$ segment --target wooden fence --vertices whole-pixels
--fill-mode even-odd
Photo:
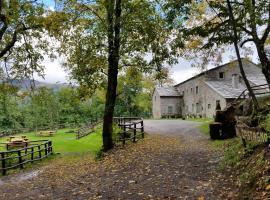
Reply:
[[[246,141],[252,141],[262,143],[268,143],[270,142],[269,133],[268,133],[260,128],[256,127],[251,127],[243,125],[237,125],[236,128],[237,136],[241,138],[244,146],[246,147]]]
[[[264,84],[260,85],[256,85],[251,87],[252,90],[257,97],[265,96],[266,95],[270,95],[270,85],[268,84]],[[246,99],[251,97],[248,90],[246,88],[239,96],[239,97],[234,100],[234,103],[236,103],[240,100],[242,99]]]
[[[76,132],[76,139],[79,139],[88,135],[94,131],[95,130],[93,130],[95,126],[100,122],[97,121],[95,122],[91,122],[87,124],[82,127],[77,131]]]
[[[121,142],[124,146],[127,141],[137,142],[135,141],[139,140],[137,139],[144,138],[144,125],[143,118],[135,117],[115,117],[114,120],[115,124],[116,122],[121,129],[123,131],[119,133],[119,137],[116,139],[116,143]]]
[[[3,175],[5,175],[7,171],[8,170],[18,168],[23,169],[25,164],[40,160],[47,157],[52,154],[53,151],[52,147],[52,141],[48,140],[40,140],[38,141],[32,141],[28,143],[28,147],[6,151],[4,151],[0,152],[1,158],[0,157],[1,165],[0,171],[1,170]],[[7,144],[5,143],[0,143],[1,144]]]

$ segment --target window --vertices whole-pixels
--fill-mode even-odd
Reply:
[[[196,86],[196,94],[198,94],[198,86]]]
[[[172,106],[168,106],[168,114],[172,114],[173,112],[173,107]]]
[[[194,104],[192,104],[192,112],[194,112]]]
[[[211,109],[211,104],[208,104],[208,109]]]
[[[184,97],[185,91],[182,92],[182,93]]]
[[[216,110],[221,110],[220,100],[216,100]]]
[[[219,72],[219,77],[220,79],[224,79],[225,73],[223,72]]]
[[[156,95],[155,97],[155,102],[156,100]]]
[[[199,103],[196,103],[196,113],[199,113],[200,112],[200,108]]]
[[[192,87],[191,90],[191,94],[193,90],[193,89]]]
[[[243,77],[239,76],[239,83],[242,83],[242,78]]]

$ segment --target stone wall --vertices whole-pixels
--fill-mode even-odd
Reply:
[[[216,105],[217,101],[219,101],[222,109],[226,107],[227,103],[226,104],[226,99],[224,98],[212,89],[207,85],[204,83],[205,78],[204,76],[200,76],[178,86],[177,89],[180,93],[180,94],[184,94],[183,97],[183,101],[184,101],[182,109],[184,115],[192,115],[197,117],[201,116],[202,117],[212,117],[215,115]]]
[[[155,90],[152,96],[152,114],[154,119],[157,119],[161,118],[161,104],[160,97],[156,90]]]
[[[161,111],[161,115],[162,117],[171,116],[178,116],[178,117],[182,116],[182,112],[181,107],[182,98],[180,97],[161,97],[160,99]],[[169,107],[171,107],[171,110],[169,110]]]

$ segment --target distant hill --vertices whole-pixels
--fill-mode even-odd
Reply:
[[[52,88],[52,89],[57,91],[58,90],[61,88],[65,87],[69,87],[69,85],[68,84],[58,83],[48,83],[40,81],[34,80],[34,85],[36,88],[43,87]],[[15,80],[17,79],[10,81],[12,85],[13,85],[21,89],[22,90],[26,90],[31,88],[31,83],[33,86],[33,81],[29,79],[19,80]],[[1,80],[0,82],[2,82]]]

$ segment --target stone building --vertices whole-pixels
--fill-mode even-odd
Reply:
[[[232,61],[232,62],[216,67],[201,73],[183,82],[171,87],[156,87],[153,94],[152,103],[153,118],[158,118],[170,116],[183,116],[214,117],[217,106],[219,106],[223,109],[232,101],[240,95],[246,88],[243,80],[241,76],[237,61]],[[251,85],[257,85],[266,84],[265,78],[261,71],[261,68],[257,65],[245,59],[242,59],[246,75]]]

